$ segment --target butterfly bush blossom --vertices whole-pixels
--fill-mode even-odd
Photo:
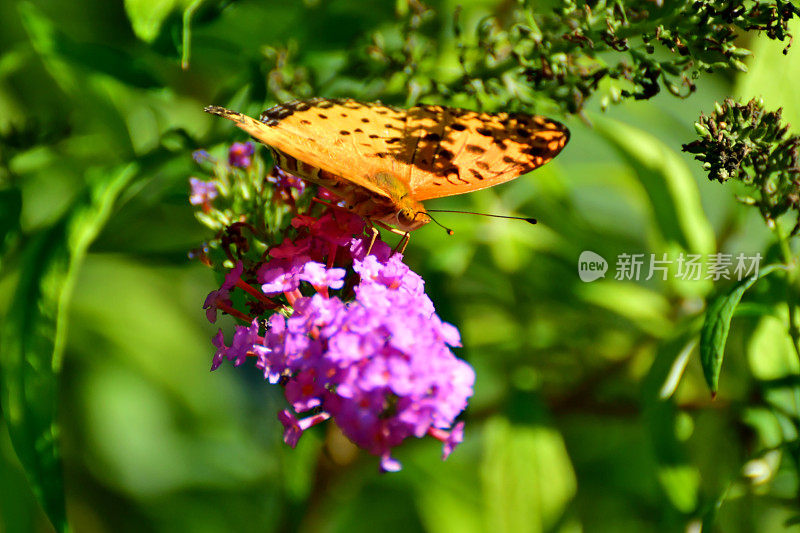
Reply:
[[[277,414],[284,429],[284,441],[294,448],[304,431],[330,418],[354,444],[379,457],[382,471],[399,471],[400,465],[392,456],[392,450],[408,438],[430,436],[442,441],[444,459],[463,438],[463,422],[455,422],[473,392],[474,370],[450,350],[461,345],[458,329],[440,319],[424,290],[424,280],[402,263],[402,256],[379,239],[373,241],[364,220],[330,204],[331,196],[323,190],[319,196],[328,199],[316,202],[305,211],[296,207],[305,187],[301,179],[276,170],[265,180],[273,186],[273,201],[289,206],[290,224],[256,261],[237,259],[219,289],[211,292],[204,303],[208,320],[215,322],[219,311],[240,319],[228,344],[221,329],[211,340],[216,349],[211,366],[213,371],[227,361],[237,367],[252,359],[269,383],[282,386],[288,407]],[[232,303],[239,291],[245,296],[250,313]]]

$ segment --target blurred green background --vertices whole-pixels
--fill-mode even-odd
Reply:
[[[679,149],[694,137],[693,122],[724,96],[763,97],[769,109],[783,106],[786,120],[800,126],[800,50],[747,35],[755,52],[747,75],[705,77],[692,97],[683,101],[667,95],[586,113],[593,126],[569,116],[572,141],[555,162],[509,184],[465,196],[429,203],[438,207],[536,216],[539,226],[459,215],[439,217],[457,233],[451,238],[433,224],[413,234],[406,262],[423,276],[440,316],[462,329],[464,348],[457,352],[477,369],[475,395],[466,414],[466,442],[443,464],[435,441],[409,442],[396,452],[405,467],[399,474],[380,475],[375,458],[349,449],[329,427],[305,435],[295,451],[283,445],[276,411],[284,405],[279,391],[263,382],[257,369],[224,367],[210,374],[212,328],[200,306],[216,284],[213,272],[186,256],[207,237],[187,201],[189,177],[199,172],[190,152],[202,146],[221,156],[229,143],[244,136],[201,110],[206,104],[270,103],[283,96],[277,76],[309,76],[326,96],[370,94],[356,79],[331,76],[371,31],[394,23],[394,0],[245,1],[202,7],[194,13],[188,69],[181,68],[185,0],[0,2],[0,186],[8,199],[20,194],[19,235],[0,262],[0,310],[9,324],[21,308],[11,302],[15,288],[34,263],[24,254],[87,194],[85,185],[120,180],[119,192],[99,219],[108,218],[73,277],[72,300],[65,308],[64,361],[58,398],[68,515],[75,531],[451,531],[537,532],[700,531],[702,521],[716,512],[716,529],[727,532],[778,531],[797,513],[798,467],[780,445],[793,437],[783,416],[798,416],[791,390],[770,388],[775,381],[798,373],[779,308],[767,316],[745,313],[734,320],[717,400],[711,401],[692,343],[712,282],[578,280],[577,259],[583,249],[595,251],[613,263],[620,253],[769,253],[772,237],[757,214],[736,203],[732,189],[708,182],[697,163]],[[0,532],[50,531],[2,424],[0,428]],[[502,0],[461,0],[467,25],[502,7]],[[283,49],[294,51],[294,69],[273,69]],[[753,292],[752,306],[770,300],[766,284]],[[429,2],[440,14],[453,11],[455,0]],[[441,71],[455,71],[454,55],[442,53]],[[452,31],[445,23],[432,36],[446,41]]]

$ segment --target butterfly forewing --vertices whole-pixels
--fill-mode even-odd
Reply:
[[[556,156],[569,140],[568,130],[559,123],[543,117],[518,113],[512,114],[504,113],[492,114],[437,107],[425,107],[428,113],[437,112],[441,122],[431,130],[435,135],[428,134],[431,144],[436,143],[436,147],[427,149],[426,153],[434,157],[415,157],[410,174],[410,185],[415,199],[422,200],[465,193],[493,186],[513,179],[546,163]],[[415,114],[419,108],[411,108],[409,115]]]
[[[350,100],[332,100],[319,98],[307,101],[297,101],[273,107],[263,113],[260,118],[267,130],[260,140],[305,163],[339,177],[344,181],[390,197],[397,197],[396,181],[389,182],[381,177],[388,173],[396,176],[407,189],[407,169],[400,156],[406,115],[406,111],[376,103],[364,104]]]

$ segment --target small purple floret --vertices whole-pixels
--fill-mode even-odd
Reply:
[[[250,166],[254,152],[254,144],[248,141],[244,143],[234,142],[231,146],[228,153],[228,159],[229,165],[233,167],[246,168]]]
[[[189,201],[191,205],[198,205],[207,204],[219,195],[216,182],[212,181],[204,181],[193,177],[189,179],[191,189]]]

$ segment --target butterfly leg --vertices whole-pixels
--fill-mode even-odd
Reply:
[[[401,238],[397,245],[393,250],[393,253],[398,253],[403,254],[410,239],[410,233],[405,231],[400,230],[376,220],[372,223],[391,232],[397,235],[401,235]]]
[[[373,225],[369,223],[369,227],[371,232],[371,238],[366,252],[365,257],[369,255],[379,235],[379,230]]]
[[[410,232],[404,232],[402,237],[393,251],[394,252],[398,252],[403,255],[407,245],[410,240]]]

